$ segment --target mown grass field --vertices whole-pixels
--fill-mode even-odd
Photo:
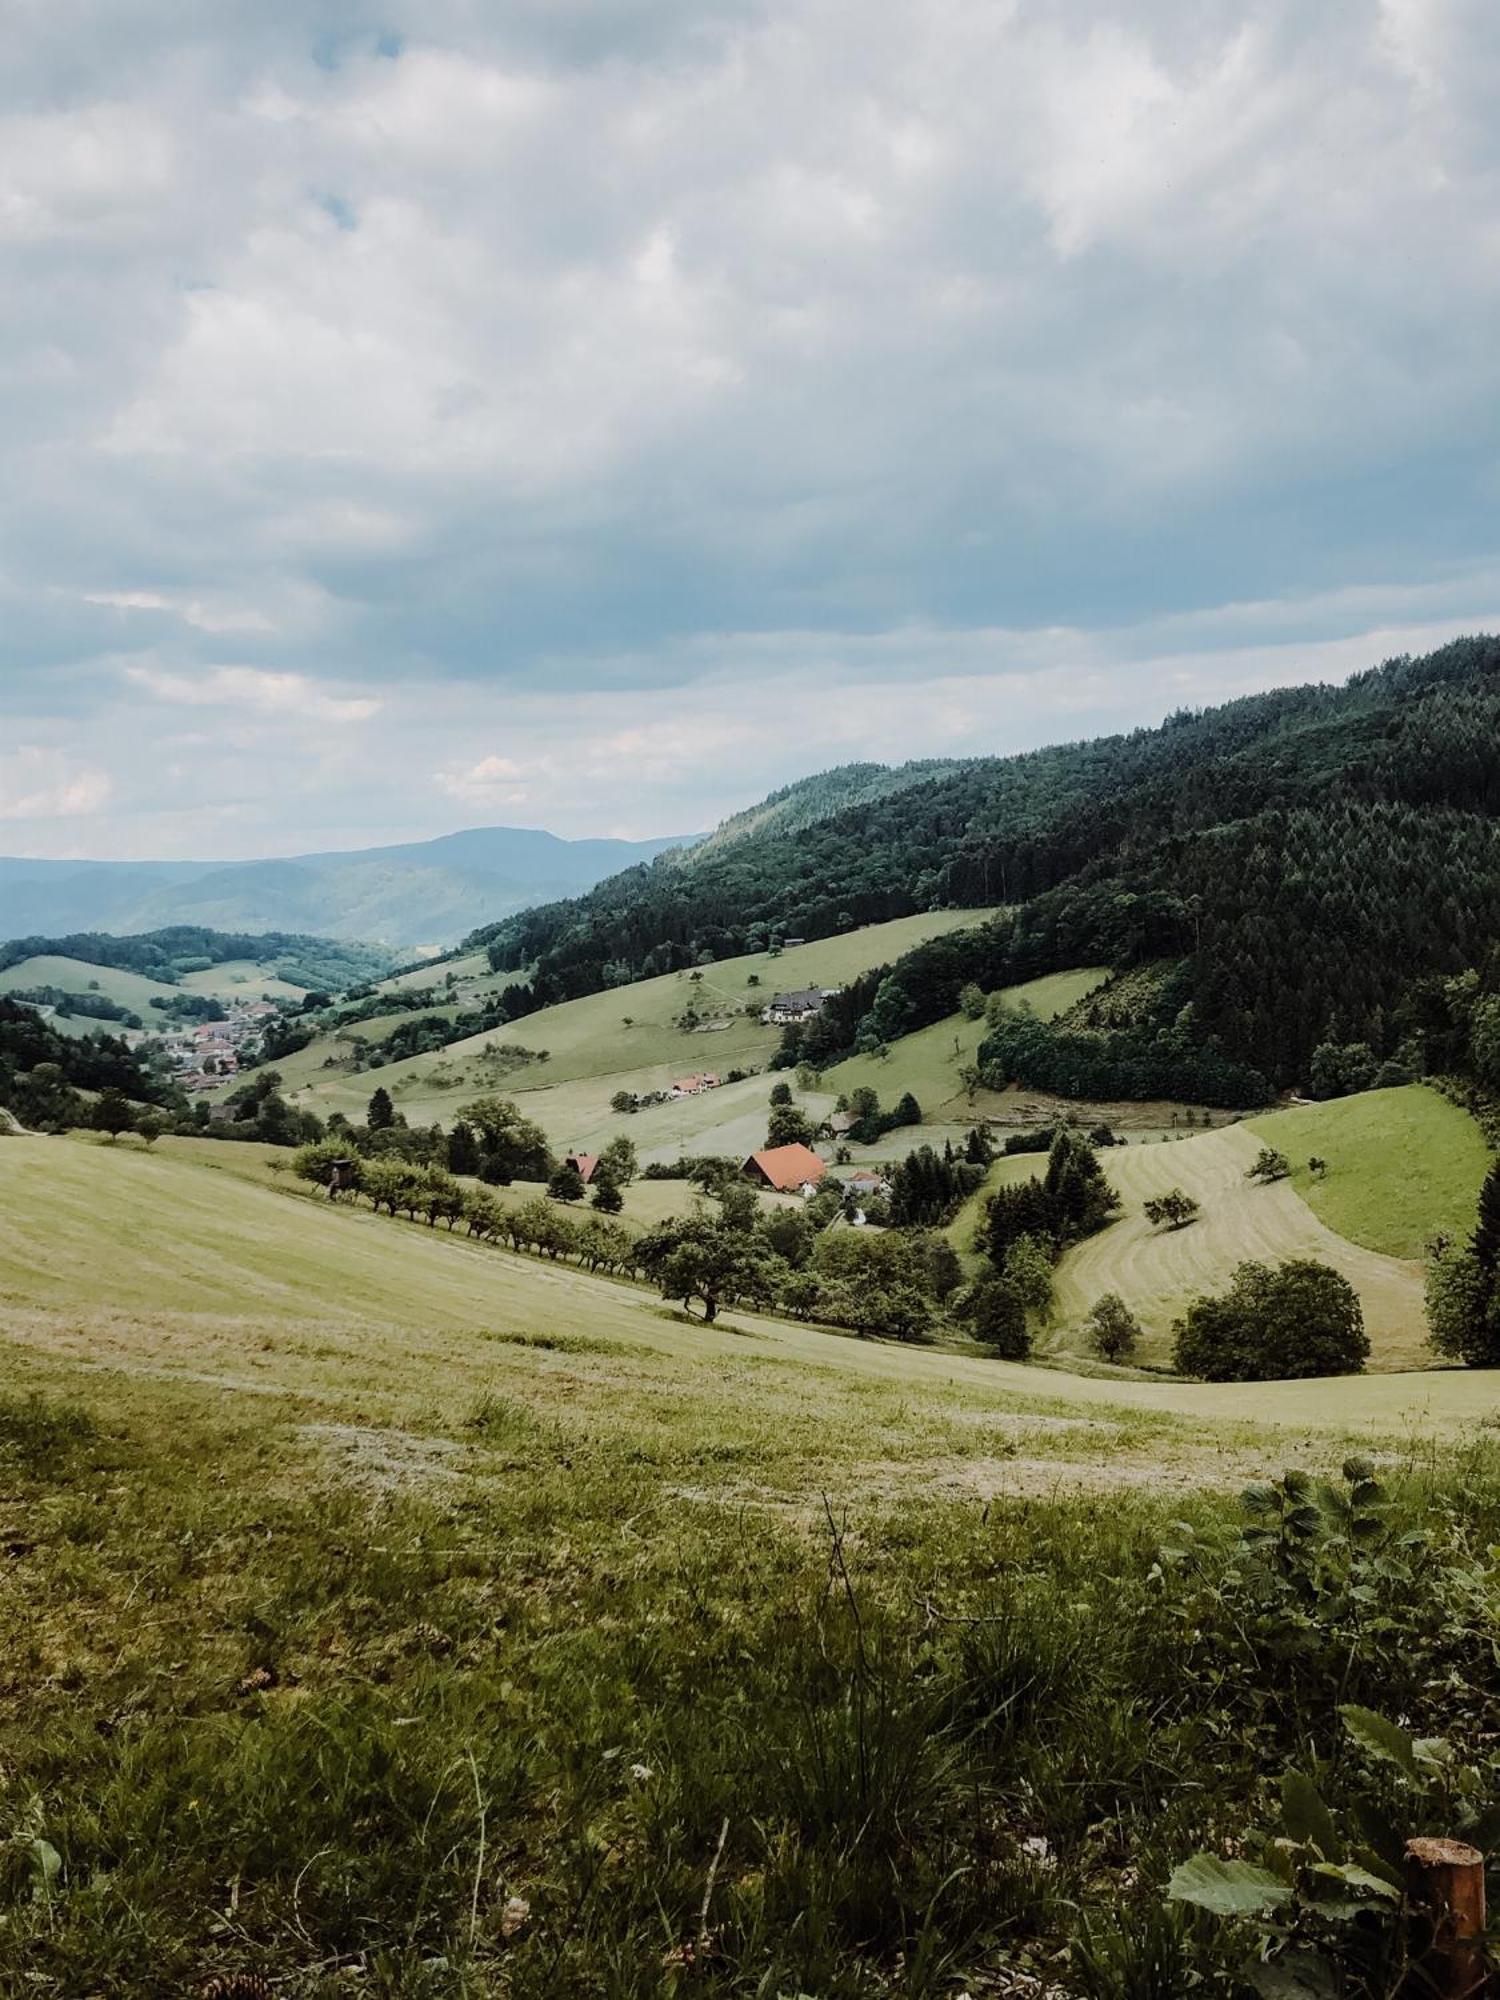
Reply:
[[[596,1146],[618,1131],[629,1130],[646,1158],[666,1157],[685,1147],[728,1152],[738,1151],[750,1103],[715,1093],[679,1116],[626,1118],[609,1110],[609,1098],[621,1088],[642,1095],[691,1072],[764,1066],[779,1043],[780,1031],[745,1011],[751,1003],[764,1004],[777,989],[837,985],[876,965],[892,961],[926,938],[981,921],[988,912],[943,912],[902,919],[782,952],[745,956],[700,968],[701,980],[682,972],[569,1002],[442,1051],[357,1076],[324,1067],[335,1049],[326,1037],[278,1065],[288,1086],[322,1116],[336,1108],[358,1117],[377,1081],[386,1087],[411,1123],[451,1122],[460,1104],[479,1089],[502,1088],[541,1122],[557,1147]],[[484,1067],[484,1050],[499,1043],[547,1053],[547,1059],[496,1080]],[[675,1024],[691,1000],[706,1026],[686,1032]],[[718,1125],[734,1126],[734,1132],[715,1137]]]
[[[1291,1462],[1333,1470],[1352,1435],[1381,1442],[1408,1477],[1397,1525],[1500,1539],[1500,1473],[1481,1444],[1450,1471],[1425,1438],[1458,1438],[1500,1409],[1500,1380],[1453,1374],[1230,1388],[1069,1378],[956,1354],[883,1347],[735,1313],[708,1330],[644,1292],[277,1190],[262,1148],[0,1142],[0,1926],[0,1995],[159,2000],[231,1967],[266,1975],[293,2000],[805,1993],[827,2000],[1021,1993],[1032,1977],[1092,2000],[1225,1988],[1228,1946],[1211,1927],[1166,1919],[1160,1894],[1176,1861],[1254,1825],[1281,1764],[1337,1747],[1334,1699],[1373,1701],[1463,1736],[1463,1702],[1429,1715],[1428,1685],[1475,1688],[1479,1728],[1493,1655],[1434,1611],[1444,1572],[1396,1594],[1390,1654],[1347,1643],[1301,1660],[1296,1701],[1257,1706],[1277,1669],[1243,1616],[1217,1629],[1197,1570],[1160,1569],[1161,1543],[1201,1535],[1203,1578],[1232,1559],[1233,1485]]]
[[[1247,1129],[1286,1155],[1292,1166],[1292,1186],[1327,1226],[1356,1244],[1399,1258],[1418,1259],[1436,1232],[1463,1238],[1473,1227],[1476,1196],[1491,1159],[1478,1126],[1468,1114],[1425,1086],[1365,1092],[1342,1100],[1300,1106],[1253,1119]],[[1307,1163],[1314,1155],[1327,1161],[1327,1172],[1314,1176]]]

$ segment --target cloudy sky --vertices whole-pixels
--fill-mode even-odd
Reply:
[[[836,761],[1027,748],[1283,681],[1332,676],[1500,619],[1500,10],[1489,0],[492,0],[213,0],[8,0],[0,132],[0,852],[223,857],[359,844],[497,822],[641,835],[705,827],[780,782]]]

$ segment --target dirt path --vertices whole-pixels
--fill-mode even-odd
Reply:
[[[1143,1358],[1157,1363],[1168,1358],[1171,1324],[1192,1298],[1225,1289],[1236,1266],[1247,1259],[1315,1258],[1344,1274],[1360,1295],[1376,1369],[1421,1367],[1426,1359],[1421,1266],[1361,1248],[1327,1228],[1286,1181],[1264,1187],[1245,1178],[1261,1143],[1243,1127],[1233,1126],[1176,1143],[1130,1147],[1103,1155],[1108,1174],[1126,1204],[1123,1218],[1069,1254],[1059,1271],[1060,1347],[1077,1348],[1077,1329],[1095,1300],[1107,1290],[1120,1293],[1148,1333]],[[1179,1232],[1152,1229],[1142,1213],[1145,1200],[1179,1186],[1202,1203],[1201,1219]]]

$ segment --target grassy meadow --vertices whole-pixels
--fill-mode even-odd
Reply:
[[[287,1088],[323,1117],[336,1108],[357,1118],[378,1081],[411,1123],[450,1122],[462,1102],[480,1090],[501,1088],[541,1122],[557,1147],[597,1147],[619,1131],[629,1131],[645,1159],[674,1157],[681,1149],[735,1152],[763,1142],[766,1083],[755,1079],[737,1098],[723,1092],[631,1117],[609,1110],[615,1091],[651,1092],[690,1072],[765,1066],[781,1037],[747,1008],[764,1004],[777,989],[839,984],[876,965],[892,961],[927,938],[980,921],[989,911],[943,911],[893,921],[771,955],[758,953],[704,966],[699,980],[680,972],[558,1005],[432,1054],[352,1075],[332,1037],[321,1037],[307,1049],[278,1062]],[[497,1068],[487,1053],[503,1046],[529,1050],[540,1059],[512,1069]],[[702,1024],[691,1031],[676,1025],[691,1002]],[[419,984],[424,973],[404,975]]]
[[[169,998],[179,989],[128,970],[98,966],[64,956],[47,954],[30,957],[0,971],[0,993],[51,985],[69,992],[84,993],[92,991],[147,1018],[150,1001],[155,997]]]
[[[884,1056],[855,1056],[825,1072],[824,1083],[834,1093],[849,1093],[860,1087],[874,1087],[888,1104],[909,1090],[929,1117],[958,1116],[968,1104],[959,1072],[975,1061],[980,1044],[989,1032],[983,1017],[973,1022],[958,1013],[896,1041]],[[1046,976],[1005,990],[1004,997],[1013,1004],[1024,1006],[1044,1020],[1052,1020],[1095,989],[1109,976],[1106,969],[1085,968]]]
[[[1491,1158],[1478,1126],[1467,1113],[1425,1085],[1361,1093],[1338,1100],[1298,1106],[1254,1119],[1246,1129],[1285,1154],[1292,1165],[1291,1185],[1324,1224],[1352,1242],[1397,1258],[1419,1259],[1434,1233],[1463,1236],[1472,1228],[1476,1195]],[[1307,1163],[1312,1156],[1326,1160],[1326,1171],[1314,1176]]]
[[[1231,1993],[1242,1937],[1161,1904],[1174,1865],[1271,1822],[1283,1765],[1339,1749],[1335,1700],[1363,1700],[1479,1743],[1494,1658],[1482,1630],[1431,1613],[1466,1538],[1500,1540],[1500,1472],[1481,1425],[1500,1414],[1500,1381],[1456,1373],[1236,1388],[1070,1377],[959,1354],[879,1346],[735,1312],[708,1329],[648,1293],[281,1189],[265,1148],[13,1138],[0,1142],[0,1577],[0,1996],[162,1996],[238,1968],[295,1999],[678,1994],[932,1995]],[[1327,1638],[1291,1670],[1233,1592],[1237,1485],[1293,1463],[1333,1473],[1353,1440],[1378,1445],[1399,1490],[1388,1530],[1430,1534],[1433,1560],[1392,1596],[1391,1638],[1351,1639],[1330,1605]],[[1373,1780],[1343,1760],[1324,1781],[1339,1809]],[[1434,1713],[1428,1688],[1456,1675],[1476,1691]]]

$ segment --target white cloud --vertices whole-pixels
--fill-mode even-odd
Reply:
[[[112,789],[109,775],[100,768],[81,764],[63,753],[33,744],[0,755],[0,820],[9,822],[67,820],[98,813],[109,801]]]
[[[380,713],[382,701],[367,696],[347,697],[332,695],[301,674],[260,670],[244,666],[218,666],[194,673],[172,673],[141,665],[126,666],[124,678],[159,701],[186,706],[245,710],[259,716],[291,719],[300,723],[363,722]]]

